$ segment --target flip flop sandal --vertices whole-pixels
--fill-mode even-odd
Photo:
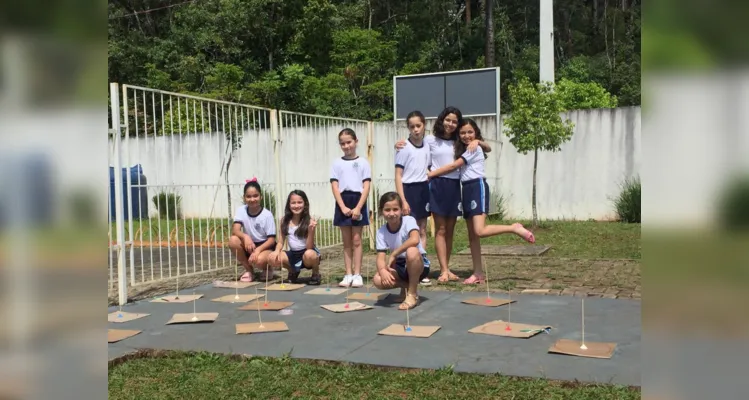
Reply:
[[[319,274],[312,274],[312,275],[308,283],[310,285],[320,285],[321,281],[321,275]]]
[[[418,297],[415,302],[409,302],[410,298],[406,298],[401,304],[398,309],[403,311],[412,309],[418,305]],[[406,306],[404,309],[404,305]]]
[[[300,271],[293,270],[295,271],[290,271],[288,274],[288,280],[292,282],[293,283],[297,283],[297,280],[300,274]]]
[[[243,282],[252,282],[252,274],[248,273],[250,272],[246,272],[240,277],[240,281]]]
[[[463,281],[463,284],[469,285],[480,284],[484,282],[485,278],[486,277],[481,276],[481,277],[475,275],[471,275],[470,277]]]

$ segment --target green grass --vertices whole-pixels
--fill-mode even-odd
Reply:
[[[640,224],[631,224],[615,222],[577,221],[542,221],[537,229],[533,230],[536,240],[536,244],[545,245],[551,245],[552,249],[543,255],[544,257],[559,258],[572,258],[593,259],[597,258],[620,259],[641,259],[640,230]],[[468,237],[466,225],[463,220],[458,220],[455,231],[453,247],[453,254],[457,253],[468,248]],[[482,245],[514,245],[526,243],[515,235],[501,235],[481,240]],[[491,216],[488,220],[490,224],[510,224],[516,222],[520,222],[530,230],[531,223],[527,221],[501,221]],[[427,240],[427,252],[435,255],[434,239],[430,237]],[[365,240],[365,249],[368,249],[368,244]]]
[[[641,395],[639,388],[552,381],[541,379],[523,379],[503,376],[455,373],[448,367],[437,370],[419,370],[387,369],[368,366],[294,360],[288,357],[271,359],[267,358],[232,357],[207,353],[163,352],[159,356],[135,358],[110,368],[108,375],[109,399],[243,399],[247,398],[274,399],[302,398],[307,399],[453,399],[570,399],[574,400],[639,399]]]

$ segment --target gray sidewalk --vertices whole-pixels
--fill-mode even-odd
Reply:
[[[303,294],[316,287],[306,287],[292,292],[270,292],[270,300],[295,302],[292,315],[285,316],[275,312],[262,312],[263,321],[285,321],[291,330],[287,332],[235,335],[235,323],[257,322],[257,312],[237,310],[244,304],[217,303],[209,299],[235,293],[233,289],[217,289],[207,285],[194,289],[205,296],[196,302],[197,312],[219,312],[218,320],[210,324],[164,325],[174,313],[192,313],[193,303],[179,304],[150,303],[146,300],[126,306],[122,311],[150,313],[148,317],[125,323],[109,323],[109,328],[143,330],[141,334],[108,346],[110,359],[141,348],[176,350],[196,350],[264,356],[281,356],[288,353],[295,358],[319,359],[411,368],[438,368],[451,365],[459,372],[499,373],[510,375],[640,386],[641,302],[636,300],[587,298],[585,302],[586,341],[617,342],[617,349],[611,359],[582,358],[547,353],[548,348],[559,338],[579,339],[581,333],[580,298],[563,296],[513,295],[512,322],[552,325],[551,334],[540,334],[527,340],[469,333],[469,329],[493,320],[507,320],[507,306],[493,308],[463,304],[460,300],[479,296],[483,294],[439,291],[424,291],[420,293],[422,303],[410,312],[412,325],[440,325],[441,329],[426,339],[382,336],[376,333],[393,323],[405,323],[405,312],[397,310],[398,303],[380,302],[371,310],[336,314],[323,309],[319,305],[345,302],[345,295],[329,296]],[[255,293],[254,288],[240,289],[239,293]],[[499,298],[506,298],[507,294],[492,294]],[[192,294],[192,289],[181,293]],[[109,312],[118,310],[110,306]]]

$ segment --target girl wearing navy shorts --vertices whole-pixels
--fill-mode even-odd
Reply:
[[[237,259],[245,268],[246,272],[239,279],[244,282],[253,282],[254,267],[262,269],[261,280],[265,280],[272,272],[268,265],[268,258],[275,243],[276,230],[275,219],[270,211],[262,207],[261,203],[262,193],[259,183],[255,178],[245,183],[243,194],[245,205],[238,208],[235,215],[232,230],[232,235],[229,240],[229,246],[237,255]]]
[[[429,206],[434,220],[436,231],[435,246],[441,271],[438,280],[440,282],[457,281],[459,278],[449,270],[449,260],[452,250],[455,225],[458,217],[461,213],[461,195],[460,176],[458,171],[453,171],[429,181]],[[431,163],[432,170],[453,163],[454,145],[457,135],[457,128],[462,122],[462,114],[460,110],[454,107],[447,107],[438,116],[433,127],[433,135],[425,137],[424,141],[430,147]],[[474,151],[481,146],[484,152],[488,152],[492,149],[486,144],[477,140],[470,143],[468,150]],[[396,150],[405,147],[405,140],[396,144]]]
[[[367,160],[359,157],[356,153],[356,147],[358,143],[356,134],[352,129],[346,128],[341,131],[338,136],[340,146],[344,153],[343,157],[334,161],[331,170],[331,184],[336,203],[333,224],[341,229],[344,247],[344,258],[346,274],[338,286],[347,287],[362,287],[361,267],[363,254],[362,247],[362,228],[369,225],[369,217],[366,201],[369,194],[371,181],[371,169]]]
[[[384,225],[378,229],[376,236],[377,262],[377,273],[373,279],[373,283],[378,289],[385,290],[400,287],[402,303],[399,307],[400,311],[414,308],[418,303],[417,288],[420,280],[427,276],[429,272],[429,263],[426,257],[426,252],[420,241],[419,229],[415,217],[402,215],[403,203],[401,198],[396,192],[387,192],[379,199],[379,211],[386,221]],[[390,256],[385,255],[389,250]]]
[[[289,280],[296,284],[302,268],[312,270],[312,274],[308,284],[313,285],[320,285],[321,278],[319,273],[320,253],[315,244],[315,235],[316,221],[310,217],[308,197],[304,191],[294,190],[288,196],[285,208],[285,214],[280,223],[280,235],[276,243],[275,251],[269,255],[269,262],[276,268],[287,268]],[[283,251],[284,242],[288,242],[288,250]]]
[[[482,268],[480,250],[480,238],[509,233],[515,234],[531,243],[535,242],[534,235],[518,223],[510,225],[487,225],[485,220],[489,209],[490,190],[485,178],[485,154],[480,148],[473,152],[468,149],[468,144],[476,140],[483,140],[480,129],[472,119],[465,118],[459,126],[459,139],[455,144],[454,155],[455,161],[427,173],[430,179],[438,179],[439,176],[458,171],[462,185],[462,199],[461,210],[467,225],[474,269],[473,274],[463,282],[467,284],[480,284],[486,279]]]
[[[427,174],[430,163],[430,149],[424,144],[425,121],[424,115],[419,111],[413,111],[407,115],[407,124],[410,134],[408,141],[403,149],[396,151],[395,160],[395,182],[396,190],[403,202],[402,213],[414,217],[419,228],[420,240],[422,248],[426,248],[426,231],[427,219],[430,215],[429,208],[429,185]],[[421,284],[430,284],[429,277],[424,277]]]

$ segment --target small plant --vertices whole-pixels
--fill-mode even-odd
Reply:
[[[503,194],[499,193],[491,194],[492,203],[496,205],[496,211],[493,215],[501,221],[505,220],[507,215],[506,210],[506,199]]]
[[[720,200],[718,212],[721,225],[727,229],[733,231],[745,230],[749,229],[749,176],[745,176],[729,183],[723,193]]]
[[[182,198],[179,194],[165,192],[161,192],[152,198],[152,200],[159,213],[160,218],[172,220],[181,219],[182,215],[181,204]]]
[[[641,223],[641,183],[639,177],[626,179],[622,185],[620,194],[614,201],[616,212],[620,221],[630,223]]]

